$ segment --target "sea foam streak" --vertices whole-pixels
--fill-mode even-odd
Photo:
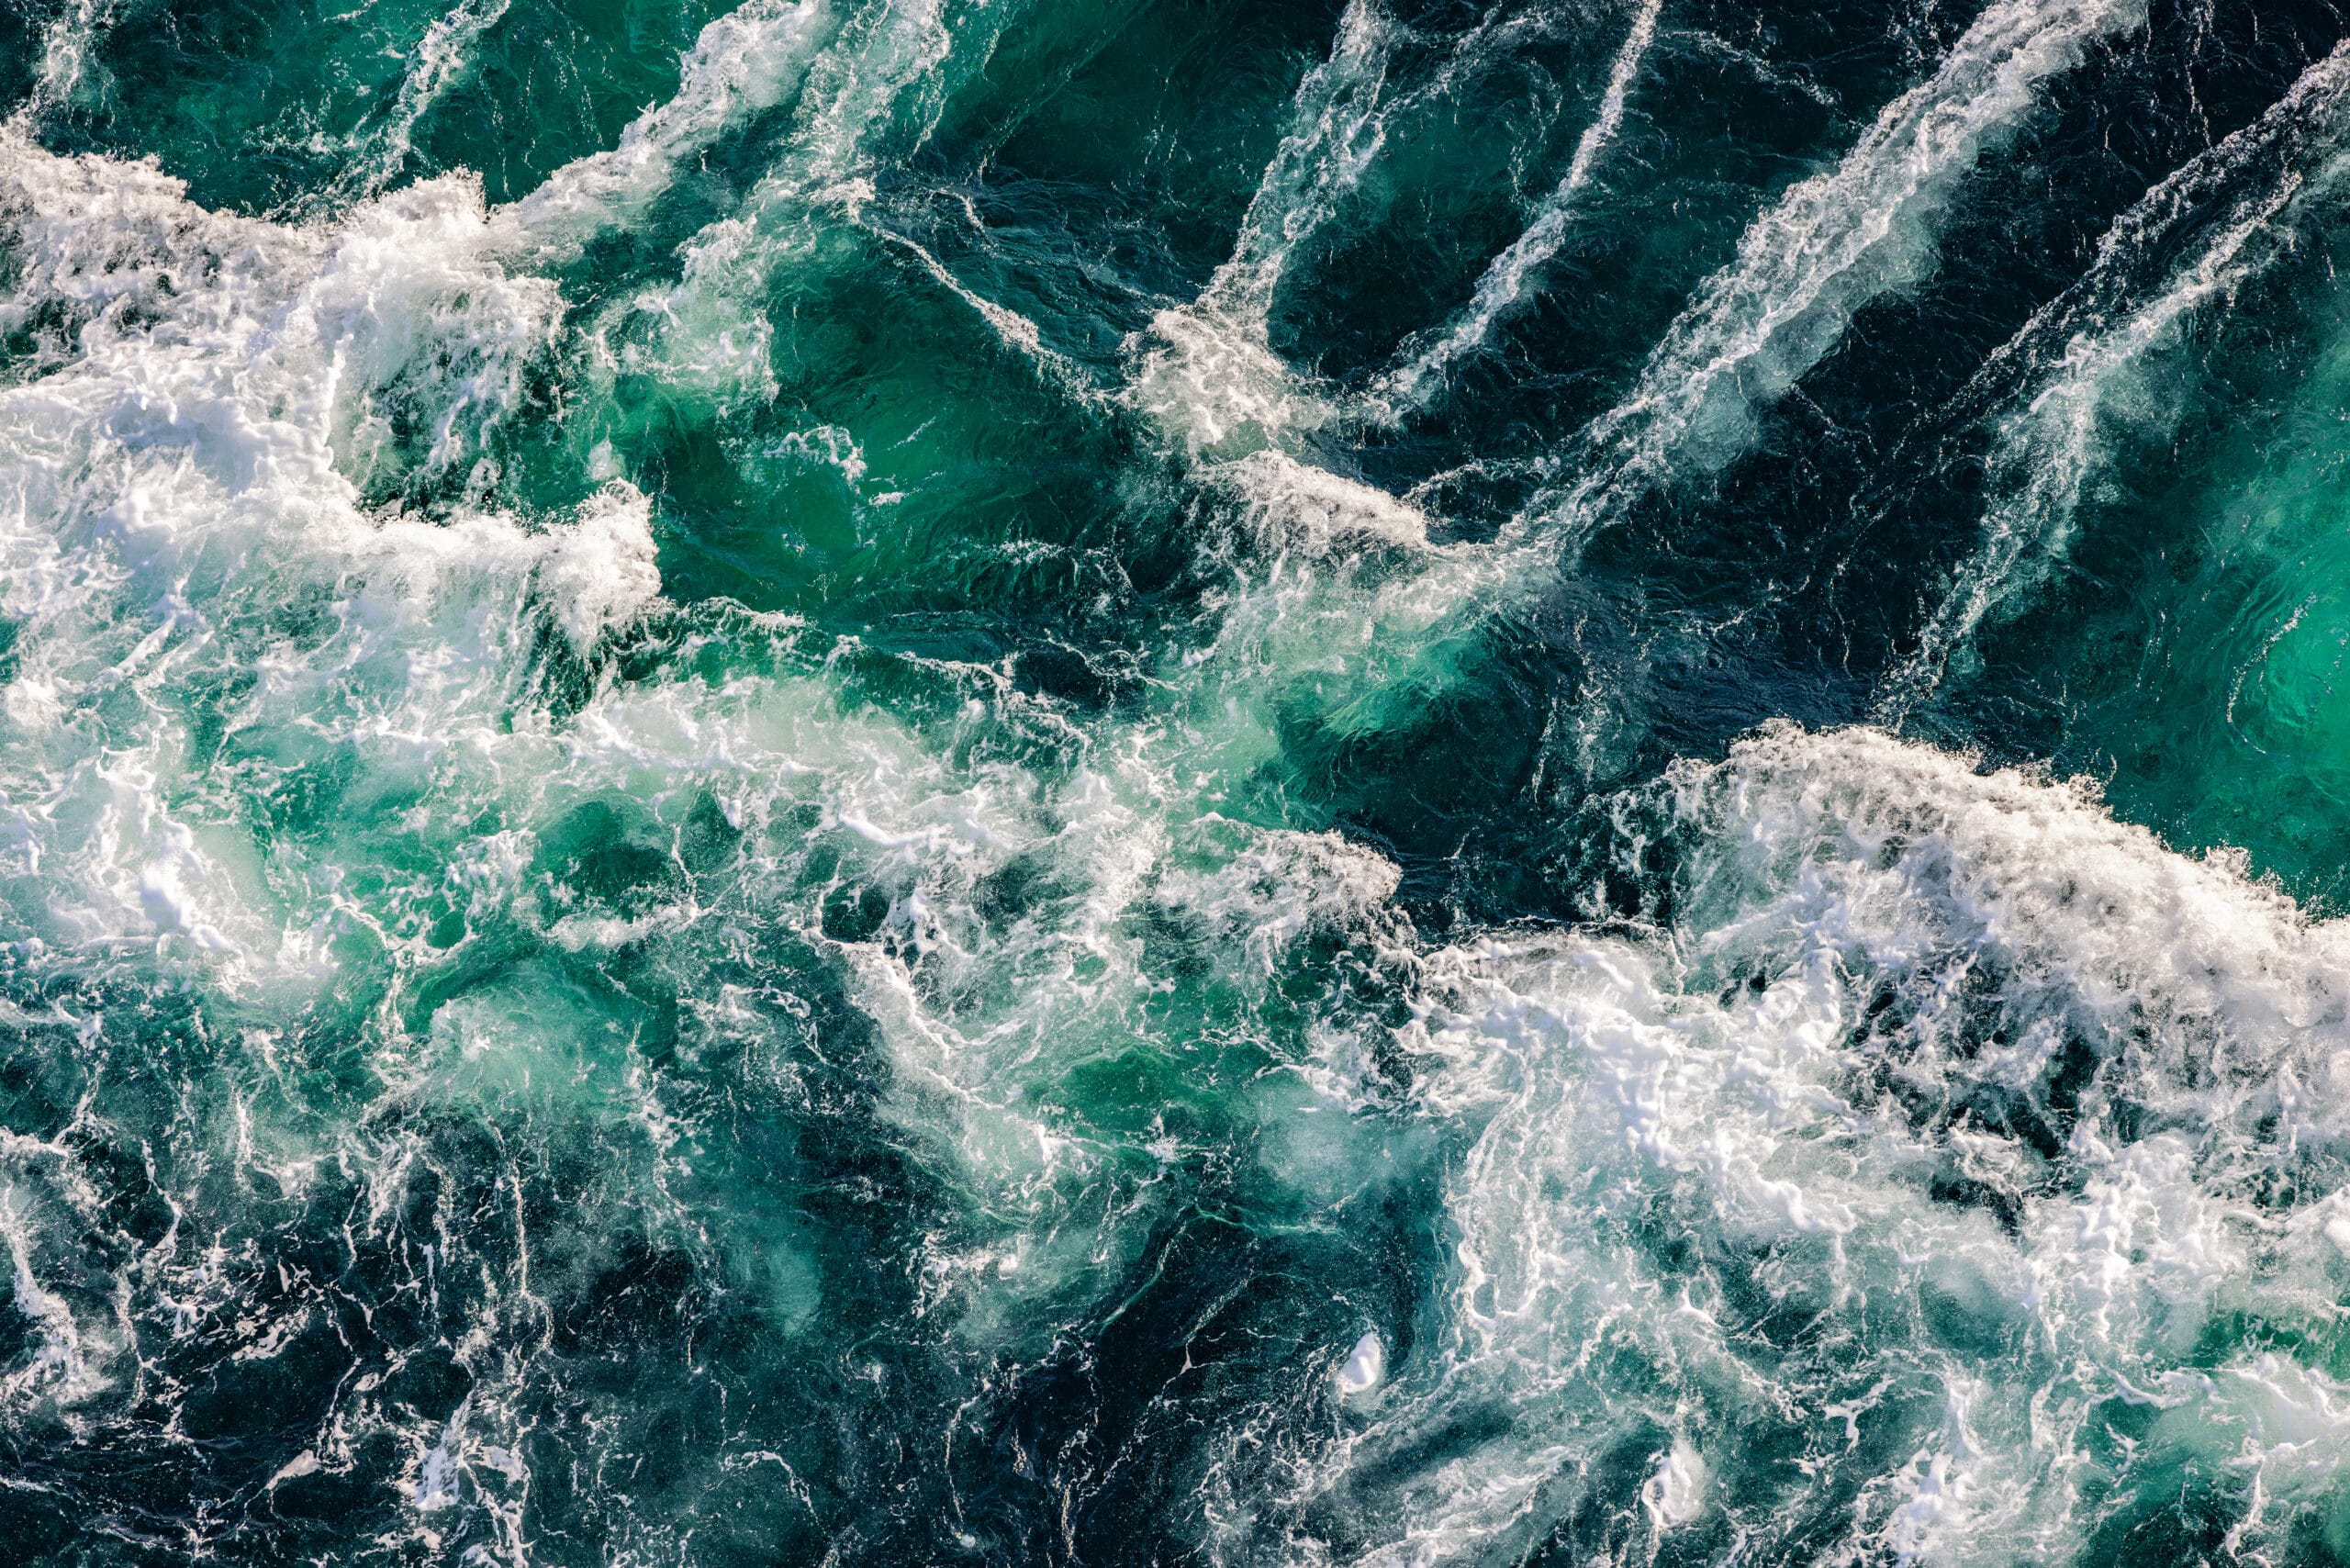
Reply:
[[[1382,410],[1392,420],[1401,410],[1427,404],[1452,365],[1483,347],[1497,323],[1524,299],[1531,276],[1559,252],[1575,215],[1575,205],[1589,185],[1600,158],[1620,132],[1629,96],[1653,40],[1662,0],[1641,0],[1613,65],[1595,116],[1578,140],[1567,173],[1518,239],[1490,263],[1458,319],[1382,378],[1372,396],[1376,401],[1395,406]]]
[[[1654,486],[1718,470],[1751,441],[1754,409],[1776,398],[1831,349],[1856,309],[1871,299],[1913,286],[1932,265],[1934,234],[1964,176],[2022,128],[2046,80],[2078,64],[2090,46],[2143,22],[2138,0],[1998,1],[1975,19],[1927,81],[1891,102],[1834,170],[1796,185],[1745,230],[1735,263],[1707,282],[1652,353],[1633,391],[1572,442],[1573,480],[1536,494],[1494,544],[1426,561],[1412,582],[1385,586],[1372,622],[1395,628],[1432,653],[1425,677],[1442,680],[1442,661],[1495,606],[1524,602],[1557,578],[1561,541],[1571,547]],[[1216,458],[1221,442],[1271,451],[1248,480],[1253,517],[1286,517],[1316,485],[1298,473],[1312,465],[1281,448],[1283,435],[1320,429],[1336,416],[1262,345],[1264,307],[1296,236],[1311,230],[1378,149],[1386,121],[1376,106],[1392,43],[1377,11],[1356,5],[1329,60],[1300,87],[1291,135],[1260,185],[1234,258],[1191,310],[1163,315],[1154,330],[1169,346],[1144,353],[1133,396],[1196,455]],[[1229,484],[1237,471],[1210,460],[1200,476]],[[1639,66],[1631,38],[1617,61],[1627,83]]]
[[[1716,473],[1751,443],[1755,410],[1779,398],[1834,348],[1855,312],[1871,301],[1915,286],[1934,265],[1936,231],[1966,175],[2019,133],[2047,80],[2077,65],[2092,44],[2137,28],[2145,18],[2143,0],[1994,0],[1951,49],[1932,78],[1890,103],[1834,170],[1794,185],[1741,236],[1737,261],[1707,282],[1658,344],[1632,391],[1579,439],[1592,454],[1577,479],[1530,504],[1526,521],[1544,532],[1563,529],[1572,536],[1613,516],[1630,497],[1660,482]]]
[[[526,243],[543,252],[568,254],[596,230],[629,221],[664,191],[679,162],[751,118],[783,104],[800,87],[811,61],[839,25],[822,0],[752,0],[707,25],[681,62],[678,92],[630,122],[615,146],[566,165],[498,214]]]
[[[1992,498],[1977,551],[1961,566],[1920,633],[1918,652],[1887,679],[1876,711],[1881,721],[1896,724],[1934,690],[1983,620],[2031,584],[2031,564],[2063,552],[2086,488],[2103,459],[2104,443],[2117,422],[2143,438],[2166,398],[2154,390],[2148,366],[2193,322],[2293,247],[2294,237],[2317,218],[2337,210],[2350,160],[2340,149],[2344,101],[2350,95],[2350,50],[2340,47],[2304,73],[2285,97],[2255,121],[2156,185],[2113,226],[2087,277],[2035,316],[1977,379],[1996,379],[2019,355],[2043,354],[2049,364],[1997,419],[1989,464]],[[2184,232],[2201,237],[2163,274],[2148,285],[2135,274]]]

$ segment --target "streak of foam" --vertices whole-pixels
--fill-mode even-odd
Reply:
[[[1967,174],[2022,129],[2046,80],[2078,64],[2092,43],[2139,25],[2142,0],[1998,0],[1955,42],[1931,78],[1891,103],[1835,169],[1794,186],[1741,237],[1737,262],[1707,282],[1655,349],[1632,393],[1578,439],[1580,478],[1536,496],[1494,545],[1449,549],[1422,563],[1415,582],[1382,579],[1370,616],[1353,600],[1306,612],[1294,592],[1263,606],[1272,625],[1362,619],[1416,680],[1442,681],[1449,661],[1497,604],[1531,595],[1561,571],[1560,539],[1580,540],[1655,484],[1720,467],[1752,438],[1754,408],[1779,396],[1830,350],[1854,311],[1871,300],[1914,285],[1932,263],[1934,230]],[[1299,89],[1290,138],[1266,174],[1233,260],[1192,308],[1162,316],[1158,331],[1169,345],[1145,355],[1132,397],[1180,439],[1211,482],[1233,457],[1322,427],[1333,417],[1261,343],[1262,305],[1298,234],[1308,233],[1379,145],[1386,122],[1376,103],[1393,44],[1369,6],[1353,6],[1329,61]],[[1645,46],[1636,28],[1617,57],[1628,94]],[[1310,671],[1315,662],[1302,648],[1295,667]],[[1333,588],[1334,601],[1359,589]]]
[[[92,65],[91,53],[116,15],[115,0],[73,0],[42,28],[40,59],[30,95],[9,117],[8,125],[17,135],[28,134],[47,118],[69,106],[84,84]]]
[[[1318,429],[1334,418],[1334,409],[1305,391],[1268,341],[1268,317],[1283,276],[1299,245],[1331,219],[1342,196],[1356,186],[1384,144],[1390,106],[1382,100],[1400,31],[1373,0],[1349,0],[1328,58],[1306,75],[1293,98],[1290,129],[1265,171],[1241,224],[1234,252],[1192,305],[1158,313],[1149,330],[1156,345],[1136,344],[1140,358],[1128,396],[1193,455],[1229,456]]]
[[[781,106],[800,88],[814,56],[838,27],[834,12],[820,0],[750,0],[707,25],[682,61],[677,94],[632,120],[613,147],[563,166],[536,189],[499,211],[498,221],[515,230],[519,241],[539,253],[571,254],[594,232],[629,221],[666,191],[681,162],[755,116]]]
[[[370,140],[366,153],[337,182],[345,195],[369,196],[379,192],[401,173],[411,152],[416,125],[470,66],[470,52],[507,14],[511,0],[464,0],[431,25],[418,43],[382,126]]]
[[[1875,711],[1879,722],[1895,725],[1935,690],[1985,618],[2031,585],[2027,560],[2044,561],[2065,549],[2082,498],[2102,462],[2115,420],[2142,439],[2167,399],[2154,386],[2160,355],[2189,327],[2283,254],[2312,214],[2336,211],[2350,162],[2339,150],[2344,106],[2350,97],[2350,48],[2340,47],[2310,68],[2269,111],[2155,185],[2116,223],[2083,281],[2040,312],[1986,367],[1989,377],[2038,349],[2051,357],[2020,404],[1997,420],[1989,463],[1991,499],[1980,543],[1959,567],[1920,634],[1919,650],[1887,679]],[[2136,270],[2189,226],[2206,231],[2200,241],[2132,303]]]
[[[1631,393],[1580,438],[1584,476],[1530,503],[1519,525],[1575,537],[1611,518],[1634,495],[1662,482],[1716,472],[1744,451],[1753,438],[1755,409],[1778,398],[1833,349],[1856,310],[1917,285],[1935,263],[1937,228],[1969,173],[2021,130],[2048,79],[2076,67],[2092,44],[2141,25],[2143,0],[1994,0],[1953,47],[1931,79],[1890,103],[1835,169],[1794,185],[1742,235],[1736,261],[1707,283],[1656,346]]]
[[[1558,252],[1576,215],[1576,204],[1591,183],[1599,160],[1619,134],[1630,95],[1654,39],[1662,0],[1642,0],[1615,60],[1595,116],[1579,138],[1567,172],[1518,239],[1494,259],[1478,281],[1472,297],[1454,324],[1380,380],[1371,397],[1391,422],[1405,410],[1425,406],[1452,366],[1484,345],[1495,326],[1523,300],[1531,277]]]
[[[891,161],[907,157],[927,141],[956,87],[980,69],[1022,7],[1015,0],[957,7],[944,0],[882,0],[827,30],[801,81],[795,120],[771,165],[732,214],[708,226],[683,245],[684,274],[674,286],[640,295],[611,311],[597,330],[621,342],[610,353],[618,363],[655,372],[678,389],[696,388],[722,405],[771,396],[773,376],[767,363],[772,330],[762,312],[766,294],[779,270],[841,227],[856,227],[876,196],[875,179]]]

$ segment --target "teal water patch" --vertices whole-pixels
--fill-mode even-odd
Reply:
[[[2332,496],[2331,14],[2017,0],[1964,8],[958,0],[205,8],[125,3],[25,9],[0,25],[0,1527],[34,1562],[1898,1562],[2330,1561],[2346,1551],[2342,930],[2319,920],[2333,873]],[[2124,754],[2160,761],[2098,791],[2055,773]]]

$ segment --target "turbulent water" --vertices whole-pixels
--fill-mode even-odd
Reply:
[[[32,1564],[2268,1564],[2350,1559],[2350,15],[2290,0],[8,0],[0,27],[0,1557]]]

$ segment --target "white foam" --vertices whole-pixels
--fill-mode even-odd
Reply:
[[[1410,348],[1405,361],[1382,376],[1373,390],[1372,402],[1382,417],[1393,422],[1404,409],[1426,405],[1453,364],[1483,346],[1495,325],[1520,304],[1534,274],[1558,252],[1576,215],[1576,204],[1592,180],[1598,160],[1619,134],[1628,100],[1654,37],[1662,0],[1640,0],[1617,56],[1595,115],[1578,140],[1566,174],[1517,239],[1489,263],[1455,322],[1420,348]]]
[[[2350,929],[2313,924],[2227,858],[2188,859],[2109,815],[2086,786],[1975,770],[1968,760],[1863,731],[1815,736],[1783,728],[1740,745],[1721,765],[1681,764],[1626,823],[1632,847],[1666,838],[1678,865],[1669,925],[1646,941],[1516,932],[1428,956],[1409,1047],[1420,1057],[1419,1103],[1464,1141],[1449,1186],[1454,1271],[1439,1318],[1368,1427],[1336,1442],[1310,1490],[1348,1503],[1383,1563],[1504,1553],[1585,1497],[1583,1463],[1617,1439],[1627,1417],[1609,1366],[1660,1368],[1662,1399],[1703,1397],[1811,1435],[1803,1473],[1777,1506],[1784,1520],[1852,1495],[1849,1551],[1920,1562],[1998,1562],[2017,1547],[2062,1557],[2095,1526],[2084,1478],[2114,1473],[2088,1434],[2095,1406],[2123,1388],[2192,1391],[2198,1336],[2215,1311],[2252,1309],[2282,1322],[2331,1315],[2334,1205],[2319,1173],[2350,1147]],[[2313,1439],[2307,1487],[2322,1488],[2339,1450],[2333,1398],[2288,1362],[2266,1373],[2270,1423],[2247,1464],[2274,1493]],[[1628,1239],[1662,1219],[1706,1257],[1761,1259],[1781,1310],[1820,1315],[1816,1332],[1766,1350],[1735,1297]],[[2053,1158],[1974,1105],[2030,1104],[2054,1119],[2048,1086],[2083,1049],[2090,1069],[2062,1151]],[[1676,1529],[1713,1481],[1666,1456],[1640,1492],[1652,1528]],[[1890,1304],[1911,1300],[1965,1316],[1997,1350],[1948,1350]],[[1435,1464],[1409,1457],[1493,1404],[1514,1412],[1506,1430]],[[2002,1194],[2012,1222],[1935,1194],[1934,1181],[1960,1176]],[[2181,1406],[2166,1453],[2234,1416]],[[1912,1434],[1891,1470],[1870,1470],[1862,1431]],[[1382,1476],[1375,1503],[1339,1485],[1357,1465]],[[2263,1184],[2300,1193],[2254,1213],[2240,1195]],[[2244,1540],[2285,1527],[2253,1498]],[[1737,1455],[1709,1454],[1706,1467],[1739,1490]]]
[[[442,710],[437,721],[380,709],[352,733],[425,737],[470,703],[499,703],[518,667],[489,651],[526,646],[537,615],[585,654],[604,630],[643,613],[659,592],[645,500],[611,487],[571,520],[542,524],[460,503],[439,522],[366,509],[363,487],[427,483],[479,494],[496,483],[493,436],[522,403],[525,368],[548,351],[562,302],[548,283],[508,274],[496,262],[477,183],[456,176],[430,181],[362,205],[335,225],[282,226],[202,210],[151,162],[53,156],[14,134],[0,139],[0,210],[18,267],[0,312],[21,323],[63,309],[73,327],[36,352],[31,375],[0,393],[0,487],[13,502],[0,537],[0,599],[21,625],[6,709],[34,742],[13,754],[9,790],[39,812],[21,855],[43,869],[52,891],[34,927],[75,947],[151,940],[207,959],[223,978],[317,979],[329,942],[320,929],[284,922],[251,848],[210,810],[174,802],[184,761],[172,688],[251,633],[250,606],[316,599],[340,627],[341,661],[314,666],[263,639],[229,655],[256,678],[254,703],[313,701],[358,678]],[[85,716],[109,692],[133,693],[141,716],[129,731]]]
[[[1324,427],[1335,417],[1334,406],[1304,386],[1269,343],[1268,319],[1281,281],[1301,243],[1327,223],[1384,146],[1390,109],[1383,92],[1400,32],[1374,0],[1348,0],[1328,58],[1304,78],[1292,100],[1290,125],[1244,216],[1231,258],[1219,268],[1196,301],[1156,315],[1148,336],[1128,345],[1136,359],[1128,397],[1192,455],[1229,458]]]
[[[345,194],[372,195],[380,191],[400,174],[412,150],[415,127],[470,67],[470,52],[506,15],[511,0],[462,0],[430,26],[417,44],[381,126],[365,139],[364,154],[345,170],[337,185]]]
[[[613,147],[563,166],[539,187],[500,211],[499,221],[540,253],[570,254],[597,230],[630,220],[666,189],[682,162],[754,117],[780,106],[798,90],[817,50],[833,36],[837,25],[823,0],[752,0],[705,26],[680,63],[680,82],[675,95],[632,120]]]
[[[1890,103],[1835,169],[1793,185],[1742,234],[1736,261],[1706,283],[1652,351],[1632,392],[1585,432],[1585,477],[1529,505],[1528,516],[1544,527],[1575,531],[1608,515],[1626,490],[1673,476],[1711,474],[1746,449],[1753,435],[1754,409],[1781,397],[1832,349],[1862,306],[1915,286],[1934,264],[1938,230],[1959,189],[1981,160],[2004,147],[2027,123],[2045,81],[2077,65],[2092,44],[2142,25],[2143,0],[1994,0],[1953,46],[1932,78]]]
[[[884,0],[834,24],[825,10],[780,47],[806,63],[792,124],[767,169],[733,211],[707,226],[681,247],[683,276],[671,287],[646,291],[612,308],[596,326],[596,335],[617,342],[612,357],[726,405],[771,397],[774,380],[767,363],[772,331],[763,314],[769,280],[836,225],[861,225],[874,196],[873,175],[889,158],[908,156],[929,138],[955,85],[980,68],[1023,7],[1019,0],[951,12],[942,0]],[[988,316],[999,330],[1013,322],[1013,312]]]
[[[1659,1531],[1691,1523],[1704,1513],[1707,1473],[1703,1458],[1685,1438],[1677,1438],[1659,1460],[1655,1471],[1641,1489],[1641,1503]]]
[[[616,483],[582,509],[576,521],[559,532],[537,567],[536,586],[574,649],[585,655],[604,632],[641,617],[660,595],[661,585],[651,529],[650,500],[623,483]]]
[[[2292,246],[2300,224],[2337,202],[2349,164],[2337,150],[2343,104],[2350,93],[2350,46],[2336,46],[2261,118],[2160,182],[2117,220],[2085,278],[2036,315],[1992,360],[1986,372],[2000,371],[2016,356],[2061,341],[2046,369],[2027,384],[2021,402],[1998,417],[1988,465],[1989,499],[1980,544],[1960,566],[1920,633],[1919,651],[1886,679],[1874,716],[1895,725],[1939,687],[1951,659],[1964,650],[1983,621],[2037,580],[2037,567],[2066,549],[2081,499],[2103,462],[2112,422],[2123,420],[2137,441],[2170,420],[2177,397],[2159,357],[2183,331]],[[2176,232],[2182,219],[2207,226],[2205,237],[2135,303],[2128,300],[2130,269]],[[2269,178],[2230,195],[2227,185],[2273,161],[2280,164]]]
[[[12,1291],[16,1310],[29,1321],[40,1343],[36,1355],[0,1378],[0,1406],[15,1413],[44,1401],[67,1408],[105,1388],[106,1381],[93,1362],[93,1350],[66,1300],[43,1286],[34,1269],[35,1231],[13,1187],[0,1186],[0,1239],[6,1243],[13,1270]]]
[[[10,130],[26,134],[48,117],[67,106],[83,89],[93,65],[92,51],[115,16],[115,0],[73,0],[42,28],[41,56],[31,92],[8,119]]]

